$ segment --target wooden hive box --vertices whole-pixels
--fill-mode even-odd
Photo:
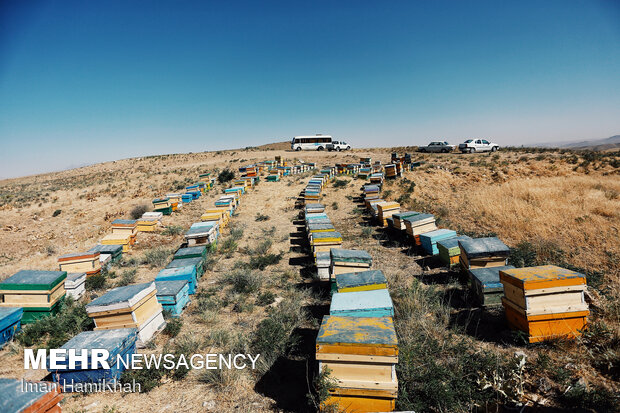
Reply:
[[[66,295],[71,297],[76,300],[80,299],[84,295],[85,291],[85,284],[87,276],[86,272],[77,272],[75,273],[68,273],[65,281],[65,285]]]
[[[132,236],[128,235],[109,234],[100,240],[102,245],[117,245],[122,247],[122,252],[127,252],[130,250],[133,243],[133,239]]]
[[[61,409],[60,402],[63,398],[60,388],[57,384],[52,383],[23,381],[18,379],[0,378],[0,411],[4,413],[60,413]],[[29,387],[32,382],[33,388]]]
[[[429,254],[434,255],[438,255],[439,251],[437,246],[437,242],[445,240],[452,239],[457,237],[457,232],[452,230],[446,229],[439,229],[437,230],[431,231],[421,234],[420,235],[420,241],[421,245],[425,251]]]
[[[376,204],[378,212],[377,216],[379,223],[382,227],[387,227],[387,218],[391,216],[396,213],[400,212],[400,204],[396,202],[385,201]]]
[[[21,270],[0,283],[0,307],[23,307],[22,324],[26,324],[41,318],[54,315],[59,311],[61,304],[65,297],[65,290],[64,283],[67,273],[62,271]]]
[[[421,214],[414,215],[404,218],[406,230],[407,234],[413,238],[414,238],[416,245],[421,245],[419,234],[420,235],[427,232],[433,231],[437,229],[434,215],[430,214],[421,213]]]
[[[197,246],[195,247],[190,247],[180,248],[176,251],[174,255],[174,259],[192,258],[199,257],[206,260],[207,252],[207,248],[204,246]]]
[[[23,308],[19,307],[0,307],[0,349],[18,333],[21,329],[21,322],[23,314]]]
[[[420,214],[419,212],[411,211],[403,211],[405,212],[395,213],[390,216],[393,220],[395,229],[399,229],[405,231],[406,229],[405,221],[404,220],[405,218]]]
[[[527,333],[530,343],[561,337],[573,338],[580,335],[587,326],[587,317],[589,313],[588,305],[585,300],[586,282],[585,275],[566,269],[551,265],[544,266],[502,270],[498,273],[504,288],[504,295],[502,302],[508,323],[513,328]]]
[[[305,206],[305,212],[308,213],[320,213],[325,211],[325,206],[319,203],[312,203]]]
[[[173,280],[169,281],[156,281],[157,297],[158,302],[162,305],[164,311],[169,312],[172,317],[180,317],[184,309],[190,303],[189,292],[189,283],[185,280]]]
[[[369,270],[365,271],[345,273],[335,275],[335,282],[336,292],[341,293],[387,289],[387,280],[384,274],[381,270]]]
[[[330,270],[331,280],[334,281],[335,274],[340,274],[358,271],[363,271],[369,268],[372,264],[372,258],[369,253],[363,250],[353,250],[349,249],[331,248],[331,266]]]
[[[163,217],[163,213],[154,211],[151,211],[143,213],[142,218],[154,218],[160,221]]]
[[[280,176],[277,174],[267,175],[266,180],[268,182],[279,182],[280,180]]]
[[[460,252],[459,241],[466,240],[470,240],[471,238],[465,235],[461,235],[456,237],[443,240],[437,242],[438,255],[442,262],[443,262],[450,267],[452,267],[459,264],[460,260]]]
[[[333,232],[335,231],[335,227],[330,223],[318,222],[311,222],[307,224],[308,237],[309,241],[311,239],[313,234],[315,233],[322,232]]]
[[[310,242],[314,256],[317,252],[324,251],[330,251],[331,248],[335,248],[339,247],[342,243],[342,237],[339,232],[333,231],[335,232],[320,232],[312,234]]]
[[[100,252],[96,251],[86,251],[88,252],[67,254],[63,255],[58,258],[59,268],[60,271],[71,272],[85,272],[88,277],[95,275],[100,273],[101,269]]]
[[[64,344],[61,348],[68,351],[73,350],[78,357],[86,351],[88,355],[87,365],[83,364],[78,359],[72,369],[68,362],[63,364],[62,368],[49,370],[54,380],[62,386],[64,391],[70,391],[79,383],[98,383],[119,381],[125,368],[119,357],[129,366],[131,362],[131,355],[136,352],[136,344],[138,337],[136,328],[123,328],[106,330],[81,332]],[[107,360],[110,369],[91,369],[92,362],[91,351],[97,349],[106,349],[109,353]]]
[[[136,221],[137,227],[136,227],[138,232],[154,232],[158,228],[161,223],[159,219],[154,217],[145,217],[143,216]]]
[[[317,269],[317,276],[320,281],[330,281],[330,251],[323,251],[321,252],[317,252],[315,260]]]
[[[196,271],[196,267],[193,265],[187,265],[183,266],[161,269],[155,278],[155,281],[186,281],[188,284],[188,294],[192,295],[195,294],[197,287],[197,281],[198,277]]]
[[[187,193],[187,192],[181,195],[181,202],[185,204],[190,203],[195,199],[198,197],[194,198],[194,197],[193,193]]]
[[[114,288],[103,295],[95,299],[86,306],[87,313],[95,322],[95,330],[105,330],[123,328],[138,328],[138,345],[144,345],[161,329],[165,326],[162,307],[157,300],[155,282],[146,283]]]
[[[204,258],[200,257],[178,258],[175,257],[165,268],[175,268],[189,266],[193,266],[196,271],[196,275],[198,279],[203,275],[204,271]]]
[[[107,245],[99,244],[89,250],[89,252],[99,252],[102,265],[109,263],[118,261],[122,256],[123,249],[123,245]]]
[[[504,294],[504,289],[499,276],[501,270],[513,269],[513,266],[504,266],[500,267],[493,267],[473,269],[468,270],[470,282],[471,290],[473,294],[475,303],[480,306],[491,307],[502,305],[501,300]]]
[[[337,404],[340,411],[365,412],[394,411],[398,388],[395,366],[398,362],[398,344],[392,318],[339,317],[330,315],[323,318],[316,342],[316,358],[319,363],[319,372],[329,368],[331,378],[335,380],[336,387],[329,390],[330,396],[325,402],[325,406]]]
[[[340,293],[333,293],[330,308],[330,315],[349,317],[393,317],[394,313],[393,305],[388,289],[380,289],[378,290],[370,290]]]
[[[134,237],[138,233],[137,224],[137,220],[131,220],[117,219],[112,222],[112,234],[116,234],[124,236],[128,235]]]
[[[207,225],[198,225],[195,222],[185,234],[185,238],[187,242],[188,246],[211,246],[216,244],[217,239],[218,228],[217,223],[211,221],[202,223]]]
[[[397,177],[397,169],[395,164],[389,164],[385,166],[385,172],[386,178],[390,178],[393,179]]]
[[[510,253],[509,248],[500,240],[496,237],[485,237],[459,241],[460,255],[460,263],[463,269],[467,270],[470,269],[490,267],[503,266],[507,265],[507,259]]]
[[[230,208],[226,207],[220,207],[216,208],[209,208],[204,211],[203,215],[206,214],[213,214],[220,215],[222,219],[224,226],[230,221]]]

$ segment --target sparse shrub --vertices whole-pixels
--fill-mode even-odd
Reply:
[[[86,290],[91,291],[98,290],[102,290],[106,288],[107,284],[107,271],[101,271],[100,273],[87,277],[85,285]]]
[[[48,256],[52,256],[52,255],[56,254],[56,248],[52,245],[48,245],[47,247],[46,245],[45,251]]]
[[[199,375],[198,379],[199,381],[215,388],[215,390],[220,391],[230,389],[239,378],[241,374],[239,370],[235,369],[206,369]]]
[[[267,239],[262,242],[255,247],[257,248],[251,249],[247,251],[249,255],[253,256],[254,255],[262,255],[266,254],[271,247],[272,243],[271,239]]]
[[[164,329],[163,328],[163,333],[173,338],[177,336],[180,332],[183,324],[183,322],[181,318],[172,318],[168,320],[166,325]]]
[[[268,266],[278,264],[282,258],[283,253],[275,254],[271,253],[267,254],[258,256],[253,256],[250,258],[249,267],[252,269],[258,269],[262,271]]]
[[[572,387],[560,396],[562,401],[569,409],[587,409],[588,411],[607,412],[612,413],[620,410],[620,398],[618,394],[614,395],[608,390],[602,387],[597,386],[593,386],[589,389],[582,385],[577,385]]]
[[[218,174],[218,182],[221,183],[225,183],[230,181],[234,179],[235,175],[233,171],[231,169],[227,168],[226,168]]]
[[[228,329],[215,329],[210,332],[207,339],[208,344],[221,348],[224,348],[230,342],[231,338],[230,333]]]
[[[132,284],[135,280],[137,269],[133,268],[135,269],[131,269],[123,271],[120,278],[117,282],[117,286],[126,286]]]
[[[244,229],[243,227],[239,226],[235,226],[230,228],[230,237],[231,239],[236,241],[242,238],[243,237]]]
[[[349,182],[348,180],[344,180],[336,179],[333,184],[334,189],[343,188],[347,186]]]
[[[270,291],[266,291],[259,294],[256,300],[256,305],[262,306],[266,306],[273,303],[275,300],[275,295]]]
[[[228,238],[222,242],[219,247],[221,253],[227,255],[231,255],[237,249],[238,245],[236,241],[232,238]]]
[[[373,232],[373,228],[371,227],[366,227],[362,229],[361,235],[363,238],[367,238],[371,237],[371,236]]]
[[[255,219],[256,222],[260,222],[269,220],[271,218],[267,215],[261,214],[262,213],[257,213]]]
[[[332,209],[337,210],[338,210],[339,206],[337,202],[333,202],[332,205]]]
[[[148,265],[152,268],[159,267],[163,266],[167,261],[169,257],[172,253],[172,251],[164,248],[159,247],[155,248],[146,251],[142,264]]]
[[[62,213],[62,210],[60,209],[58,209],[54,211],[52,215],[52,217],[56,217]]]
[[[123,372],[121,379],[121,383],[127,383],[131,384],[134,382],[140,385],[140,391],[146,394],[161,384],[161,380],[163,377],[166,370],[162,369],[157,369],[152,364],[150,369],[145,366],[141,369],[132,370],[130,369]]]
[[[172,226],[168,226],[162,231],[162,235],[171,236],[173,236],[178,235],[183,233],[183,229],[181,226],[171,225]]]
[[[324,404],[330,395],[329,390],[334,389],[337,385],[337,381],[331,375],[331,369],[325,366],[319,374],[314,377],[312,393],[308,393],[307,397],[309,401],[318,411],[337,412],[339,411],[338,406],[325,406]]]
[[[148,205],[144,204],[140,205],[138,205],[132,208],[131,212],[130,210],[130,215],[132,219],[136,220],[140,218],[141,218],[144,213],[149,211],[149,209]]]
[[[94,327],[94,322],[88,315],[85,309],[85,304],[74,301],[71,297],[67,297],[60,312],[55,316],[47,317],[23,326],[21,332],[16,336],[16,340],[25,347],[31,347],[35,346],[48,349],[53,348],[59,348],[71,338],[82,331],[92,330]]]
[[[260,275],[254,272],[250,271],[237,270],[227,275],[225,279],[226,282],[232,285],[232,291],[236,293],[245,294],[253,293],[259,290],[262,284],[262,279]]]

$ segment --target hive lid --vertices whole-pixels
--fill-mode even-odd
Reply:
[[[126,348],[130,347],[136,342],[138,329],[134,328],[123,328],[121,329],[113,329],[81,332],[64,344],[61,348],[69,350],[73,348],[78,356],[85,350],[104,349],[110,353],[107,361],[110,365],[116,364],[116,359],[117,355],[122,353]],[[81,362],[76,359],[76,370],[82,370]],[[67,370],[66,368],[58,370]]]
[[[403,221],[409,222],[413,225],[420,225],[428,222],[432,222],[435,221],[434,215],[432,214],[420,213],[420,214],[408,216],[402,219],[405,220]]]
[[[397,346],[398,342],[394,327],[392,317],[343,317],[326,315],[323,318],[316,342],[318,344],[350,344],[384,346]]]
[[[45,382],[41,382],[41,385],[32,385],[32,392],[29,386],[27,391],[22,391],[23,381],[16,379],[0,378],[0,411],[5,412],[24,412],[40,400],[44,400],[42,405],[49,408],[54,406],[46,406],[46,403],[50,403],[53,399],[54,395],[59,393],[59,385]],[[49,393],[53,393],[48,397],[44,397]],[[25,382],[30,384],[30,381]]]
[[[419,213],[421,212],[410,211],[406,211],[404,212],[396,213],[392,215],[393,218],[397,218],[401,220],[408,217],[421,214]]]
[[[524,290],[575,285],[586,284],[586,275],[564,268],[552,265],[542,266],[510,269],[500,271],[500,278],[501,280],[523,288]]]
[[[97,244],[97,245],[90,249],[89,252],[99,252],[102,254],[109,254],[114,255],[122,253],[122,245],[109,245]]]
[[[316,222],[310,222],[308,225],[308,230],[312,231],[321,230],[335,230],[335,228],[332,223]]]
[[[514,269],[514,266],[500,266],[498,267],[491,267],[472,269],[468,270],[471,275],[485,288],[501,288],[502,286],[500,279],[499,272],[505,270]]]
[[[322,240],[333,239],[342,240],[342,236],[339,232],[331,231],[329,232],[321,232],[313,233],[312,238],[313,236],[313,240],[322,239]]]
[[[97,251],[88,251],[86,252],[82,252],[66,254],[62,255],[58,257],[58,261],[67,261],[80,258],[93,258],[93,259],[98,257],[100,253]]]
[[[23,313],[23,308],[19,307],[0,307],[0,325],[3,320],[8,319],[13,316],[13,317],[18,315],[18,313]],[[2,325],[2,329],[6,326]],[[19,319],[21,319],[21,315],[20,314]]]
[[[459,246],[458,242],[461,241],[468,240],[472,239],[470,237],[465,235],[455,237],[442,240],[441,240],[437,242],[438,246],[440,245],[446,249],[450,249],[455,248]]]
[[[447,229],[440,229],[432,231],[431,231],[420,235],[420,238],[427,238],[433,240],[442,240],[448,238],[448,239],[456,237],[456,231]]]
[[[155,281],[157,291],[156,296],[175,296],[188,284],[188,280],[171,280],[167,281]]]
[[[203,261],[203,257],[192,257],[188,258],[175,258],[165,267],[168,268],[175,268],[189,266],[196,266],[200,265]]]
[[[333,293],[330,309],[330,313],[334,311],[357,311],[377,309],[393,309],[393,304],[391,298],[387,289],[378,289],[380,290],[361,291],[341,293]]]
[[[112,226],[132,226],[136,225],[137,221],[135,220],[120,219],[116,219],[112,221]]]
[[[510,249],[497,237],[488,237],[484,238],[476,238],[468,240],[458,241],[462,252],[463,250],[468,258],[478,258],[483,257],[498,256],[502,257],[510,255]]]
[[[336,248],[332,248],[330,252],[331,252],[331,259],[334,261],[357,262],[372,264],[372,257],[367,251],[363,250],[342,249]]]
[[[53,271],[31,270],[21,270],[0,283],[0,290],[51,290],[66,279],[67,273],[66,271]]]
[[[316,252],[316,262],[318,266],[318,264],[325,265],[329,265],[330,263],[330,253],[331,252],[327,251]]]
[[[183,266],[168,267],[160,270],[155,279],[167,277],[182,276],[191,275],[195,275],[196,269],[195,265],[187,265]]]
[[[66,283],[75,282],[83,278],[85,279],[86,275],[86,273],[84,272],[77,272],[73,273],[69,273],[67,274]]]
[[[338,289],[377,284],[386,284],[387,280],[384,274],[381,270],[370,270],[368,271],[354,272],[335,275],[336,285]]]
[[[193,255],[202,256],[206,253],[206,246],[192,246],[194,247],[189,247],[181,248],[175,252],[174,257],[182,257],[189,256]]]
[[[150,293],[155,290],[155,286],[154,282],[148,282],[146,283],[138,284],[114,288],[103,295],[94,299],[93,301],[86,305],[86,309],[90,313],[107,310],[119,309],[133,306],[135,304]]]

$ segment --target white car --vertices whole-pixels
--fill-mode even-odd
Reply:
[[[499,149],[499,145],[495,143],[490,142],[484,139],[468,139],[463,143],[459,144],[458,149],[463,153],[488,152],[494,152]]]
[[[430,144],[426,146],[421,146],[417,148],[421,152],[431,152],[446,153],[451,152],[455,149],[455,145],[451,145],[445,141],[435,141],[430,143]]]
[[[343,141],[333,141],[329,144],[327,144],[327,148],[329,152],[330,151],[336,150],[337,151],[348,150],[352,149],[350,145]]]

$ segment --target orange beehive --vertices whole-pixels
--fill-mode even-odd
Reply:
[[[504,295],[502,299],[507,321],[511,327],[525,332],[528,336],[529,342],[537,342],[559,337],[575,337],[580,335],[582,330],[586,328],[589,311],[585,298],[585,292],[587,288],[585,275],[566,269],[551,265],[543,266],[503,270],[499,273],[504,289]]]

